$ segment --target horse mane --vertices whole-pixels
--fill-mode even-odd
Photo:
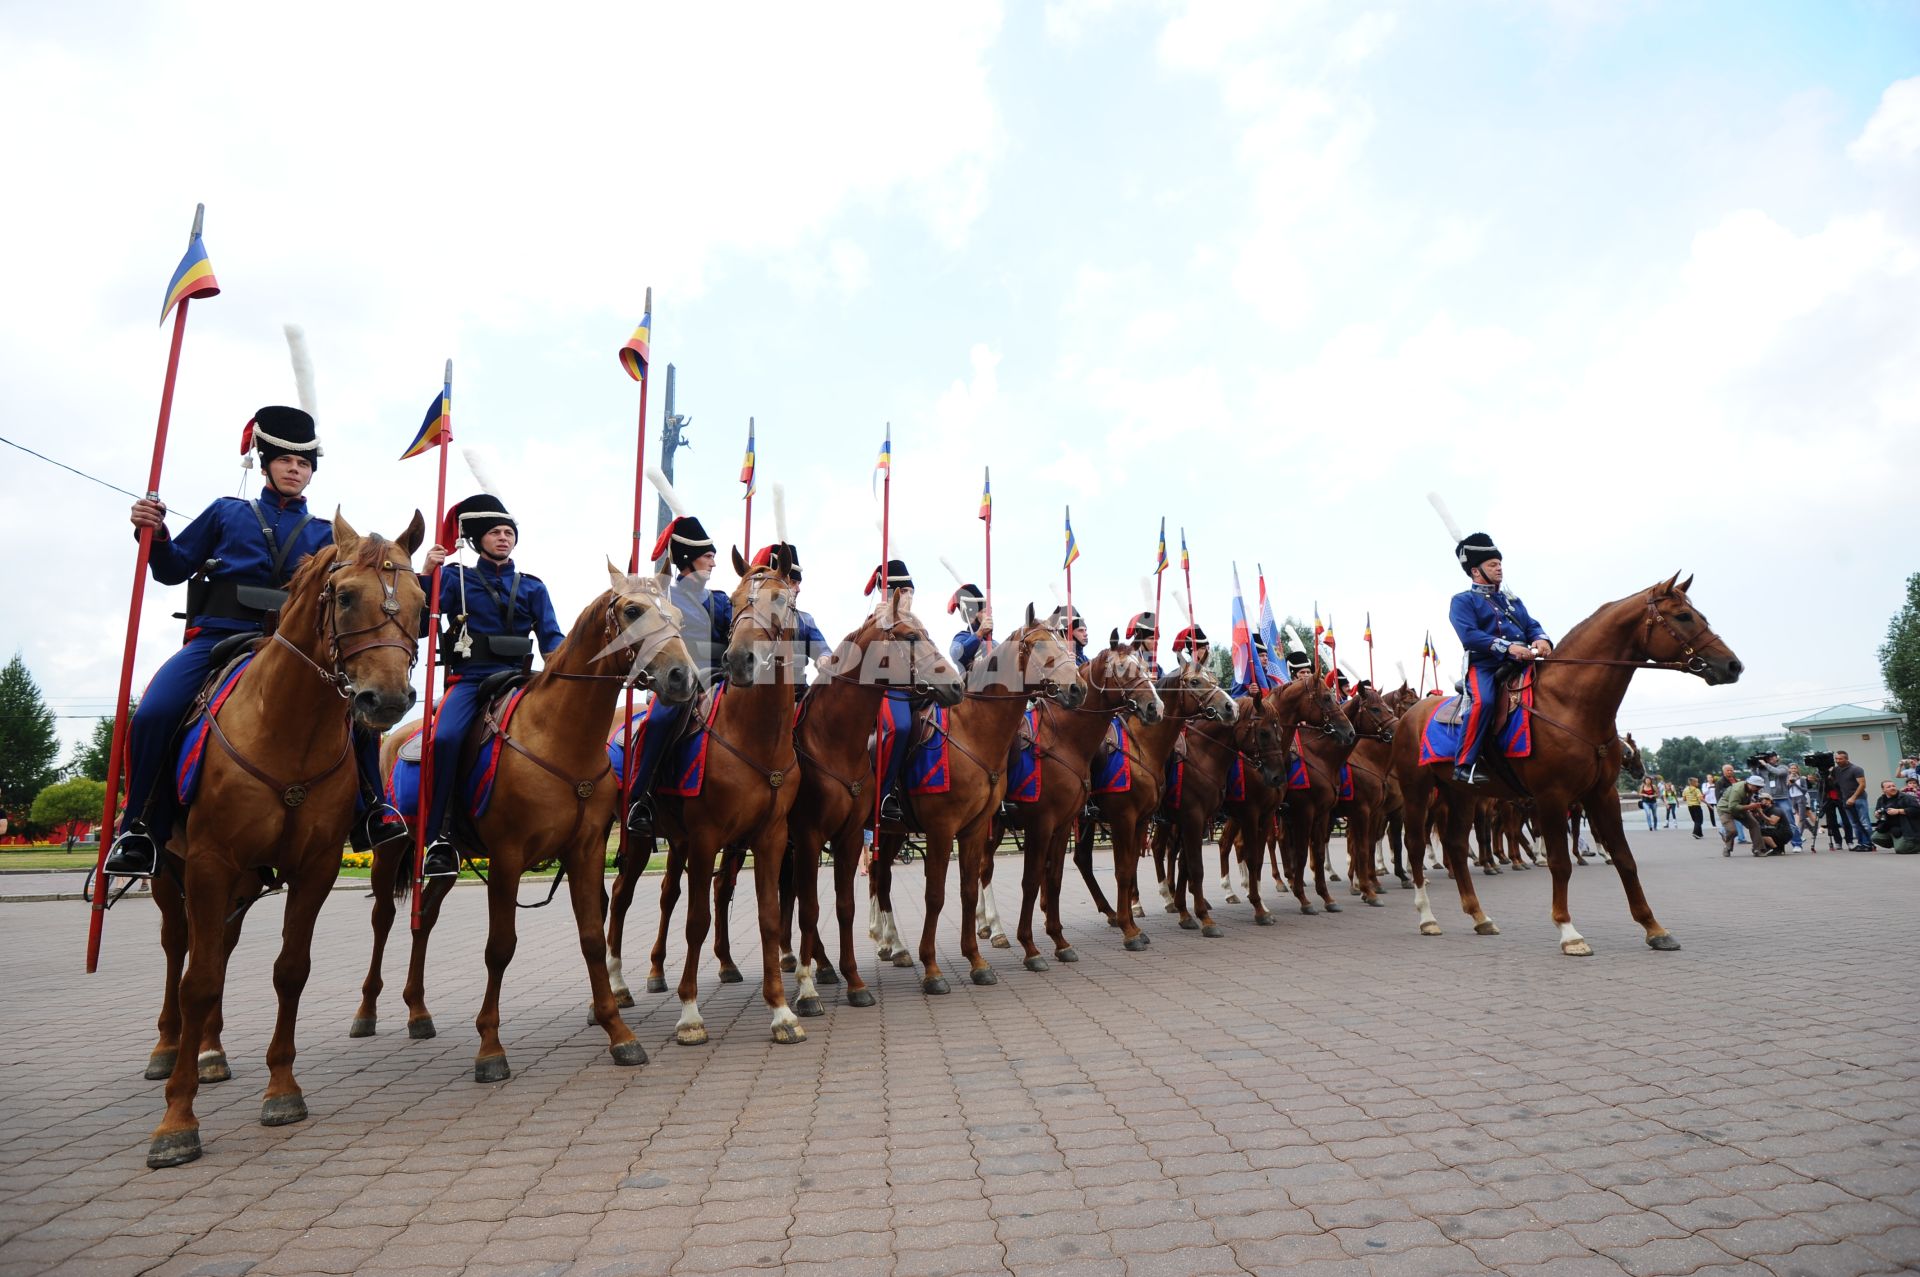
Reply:
[[[593,624],[605,615],[607,604],[613,592],[609,588],[596,596],[583,608],[570,627],[559,651],[566,652],[581,650],[577,645],[590,642],[587,632]],[[551,662],[544,662],[542,669],[526,684],[530,691],[534,686],[545,684],[552,667]]]
[[[1572,627],[1563,636],[1555,648],[1563,648],[1569,645],[1577,645],[1583,638],[1589,637],[1587,630],[1600,628],[1600,622],[1616,609],[1622,608],[1629,604],[1643,603],[1646,591],[1637,590],[1626,596],[1600,605],[1595,611]]]

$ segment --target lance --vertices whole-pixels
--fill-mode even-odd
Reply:
[[[1180,531],[1182,551],[1182,568],[1187,597],[1187,602],[1190,625],[1197,626],[1197,603],[1191,585],[1190,557],[1188,553],[1184,527]]]
[[[628,569],[629,577],[638,573],[643,530],[647,405],[651,336],[651,289],[649,285],[645,290],[643,317],[634,334],[618,353],[623,368],[639,385],[632,533],[633,540]],[[636,761],[631,737],[634,693],[630,683],[625,692],[623,733],[627,742],[627,752],[619,781],[621,798],[618,818],[620,826],[618,857],[625,864],[628,849],[627,811],[631,800],[631,785]]]
[[[1072,575],[1071,568],[1077,549],[1072,539],[1070,506],[1065,506],[1065,524],[1068,535],[1068,547],[1064,569],[1065,573],[1067,620],[1066,628],[1070,639],[1072,633],[1074,616]]]
[[[429,590],[426,674],[420,738],[422,744],[418,793],[415,812],[412,878],[414,886],[410,911],[410,929],[416,932],[420,929],[425,882],[424,869],[434,765],[434,736],[437,719],[436,690],[437,646],[441,593],[441,568],[436,568],[431,575]],[[436,501],[433,528],[436,539],[444,535],[447,460],[452,437],[451,402],[452,359],[445,362],[438,455]]]
[[[1371,630],[1370,611],[1365,614],[1365,627],[1363,633],[1363,637],[1368,649],[1368,683],[1374,683],[1374,665],[1373,638]]]
[[[754,417],[749,417],[749,435],[740,479],[746,489],[744,499],[745,515],[742,552],[750,561],[754,553],[751,533],[753,500],[756,489],[755,477],[756,455]]]
[[[1159,536],[1156,554],[1153,629],[1154,636],[1153,651],[1153,665],[1158,666],[1157,650],[1159,633],[1161,625],[1161,592],[1166,564],[1165,555],[1164,514],[1161,519]]]
[[[892,468],[890,421],[886,426],[881,458],[882,486],[881,557],[879,571],[880,596],[891,617],[892,592],[890,566],[890,497]],[[873,802],[874,855],[879,855],[881,824],[882,796],[885,774],[886,751],[879,746],[891,720],[888,703],[892,692],[890,686],[881,697],[876,725],[875,744],[875,780]]]
[[[136,560],[125,635],[106,788],[93,883],[85,966],[88,975],[97,970],[107,900],[105,863],[116,823],[119,791],[126,766],[129,729],[128,706],[154,528],[142,527],[138,533]],[[199,281],[193,281],[193,267],[206,265],[201,239],[205,204],[196,205],[187,253],[168,292],[171,303],[176,289],[189,288],[178,298],[145,494],[148,501],[158,501],[170,417],[189,306],[194,296],[214,296],[220,291],[208,267]]]
[[[992,535],[992,510],[990,486],[990,467],[983,467],[983,491],[979,517],[983,522],[985,558],[985,607],[990,616],[992,611]]]

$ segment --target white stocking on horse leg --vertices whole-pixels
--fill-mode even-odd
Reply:
[[[1011,946],[1005,933],[994,896],[992,882],[983,883],[977,911],[979,924],[977,935],[988,939],[994,947],[1006,948]]]
[[[1440,925],[1432,910],[1427,888],[1424,883],[1416,886],[1414,902],[1420,915],[1419,934],[1436,936],[1442,934]]]
[[[1593,951],[1590,946],[1570,922],[1558,923],[1559,941],[1562,952],[1570,956],[1591,956]]]
[[[706,1042],[708,1037],[696,998],[683,1002],[680,1016],[676,1026],[675,1036],[676,1042],[682,1045],[698,1045]]]

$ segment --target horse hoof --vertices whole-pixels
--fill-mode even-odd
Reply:
[[[792,1024],[781,1023],[773,1026],[771,1032],[772,1040],[778,1044],[789,1045],[806,1041],[806,1034],[804,1028],[796,1023]],[[706,1040],[703,1032],[701,1041]]]
[[[156,1137],[151,1141],[145,1165],[152,1169],[162,1169],[185,1164],[198,1159],[202,1152],[200,1137],[197,1129],[188,1129]]]
[[[1682,947],[1679,941],[1669,933],[1663,932],[1659,934],[1647,936],[1646,941],[1649,947],[1658,951],[1679,951]]]
[[[687,1046],[696,1046],[706,1044],[710,1038],[703,1024],[677,1027],[675,1033],[675,1040],[678,1045]]]
[[[815,975],[816,984],[820,986],[839,986],[841,980],[836,970],[829,966],[822,965],[817,968]]]
[[[1255,915],[1255,923],[1259,926],[1270,927],[1276,925],[1275,917],[1269,912],[1262,912]]]
[[[847,999],[848,1005],[859,1008],[873,1007],[876,1003],[876,997],[869,988],[861,987],[862,988],[848,990]]]
[[[1149,938],[1143,934],[1138,934],[1123,941],[1123,949],[1132,952],[1140,952],[1146,950],[1150,943]]]
[[[822,1000],[816,996],[798,998],[792,1005],[796,1014],[805,1018],[812,1018],[824,1015],[824,1006]]]
[[[666,993],[667,985],[663,975],[650,975],[647,980],[647,992],[652,993]]]
[[[635,1006],[635,1000],[629,988],[623,988],[615,994],[616,1007],[629,1008]]]
[[[643,1065],[648,1062],[648,1056],[642,1044],[636,1038],[610,1045],[609,1051],[614,1063],[619,1066],[628,1067]]]
[[[411,1040],[428,1040],[437,1037],[437,1029],[431,1016],[426,1016],[408,1022],[408,1035]]]
[[[224,1051],[202,1052],[198,1059],[198,1081],[205,1086],[230,1080],[232,1076],[230,1065]]]
[[[980,939],[985,939],[989,937],[991,933],[991,927],[982,926],[976,930],[976,937]]]
[[[1299,911],[1304,915],[1315,915],[1318,911],[1315,907],[1309,904],[1302,904]]]
[[[950,993],[950,987],[945,979],[939,976],[932,976],[922,980],[921,985],[923,993],[929,995],[944,995]]]
[[[1050,970],[1050,964],[1044,956],[1036,954],[1023,959],[1023,967],[1032,972],[1044,972]]]
[[[1179,907],[1171,903],[1163,905],[1163,911],[1170,914],[1177,914],[1179,911]]]
[[[720,983],[727,984],[740,983],[744,981],[741,972],[735,967],[729,966],[721,968],[718,976]]]
[[[1328,899],[1324,904],[1325,911],[1329,913],[1335,913],[1343,911],[1340,905]]]
[[[1188,930],[1199,930],[1200,924],[1193,918],[1189,916],[1180,918],[1179,925],[1181,929]]]
[[[1233,893],[1228,893],[1225,898],[1225,902],[1231,904],[1238,904],[1242,902],[1239,896]]]
[[[303,1096],[297,1092],[286,1095],[267,1098],[263,1103],[259,1122],[264,1126],[277,1127],[304,1121],[308,1116],[308,1109]]]
[[[1056,950],[1055,959],[1063,963],[1076,963],[1080,960],[1080,956],[1072,946],[1067,947]]]
[[[157,1051],[151,1054],[143,1075],[146,1080],[163,1080],[170,1076],[177,1059],[177,1051]]]
[[[512,1075],[505,1055],[477,1058],[474,1067],[474,1082],[479,1083],[493,1083],[507,1080]]]
[[[377,1021],[375,1017],[355,1017],[350,1024],[349,1038],[363,1038],[375,1036],[376,1032]]]
[[[1382,901],[1376,896],[1367,896],[1363,898],[1365,904],[1372,907],[1384,907]]]
[[[1011,943],[1009,938],[1004,933],[1000,933],[991,937],[990,942],[990,946],[1000,949],[1007,949],[1011,947]]]
[[[1476,934],[1483,935],[1496,935],[1500,934],[1498,927],[1490,918],[1476,923],[1474,929]]]
[[[912,968],[915,964],[915,959],[910,952],[903,950],[894,951],[891,961],[896,968]]]
[[[1560,947],[1564,955],[1578,957],[1589,957],[1594,955],[1594,951],[1589,943],[1583,939],[1563,942]]]
[[[1436,922],[1422,922],[1419,927],[1419,933],[1424,936],[1440,936],[1442,932],[1440,925]]]
[[[978,986],[988,986],[997,985],[998,979],[996,972],[991,967],[981,967],[971,971],[970,976],[971,982]]]
[[[791,974],[797,970],[798,964],[796,956],[790,953],[781,957],[779,965],[782,971]]]
[[[1223,930],[1217,923],[1209,922],[1201,926],[1201,934],[1206,938],[1221,938],[1225,935]]]
[[[1135,904],[1132,909],[1132,913],[1134,917],[1145,917],[1145,912],[1144,906],[1140,904]]]

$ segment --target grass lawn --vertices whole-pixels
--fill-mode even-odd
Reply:
[[[91,845],[79,846],[69,855],[60,844],[55,845],[14,849],[10,848],[0,851],[0,869],[68,869],[83,872],[93,867],[97,860],[97,848]]]

